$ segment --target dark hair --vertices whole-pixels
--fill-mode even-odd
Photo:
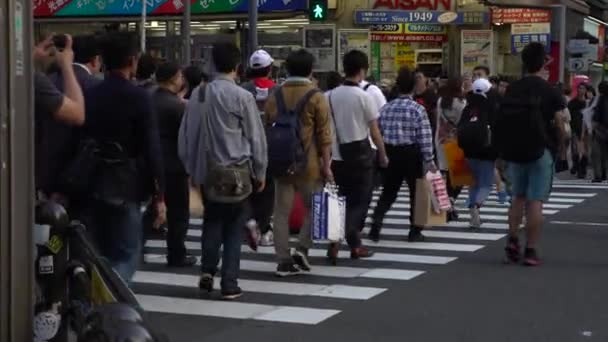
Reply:
[[[300,49],[289,54],[286,61],[286,68],[289,76],[302,77],[309,77],[312,73],[312,71],[315,60],[314,56],[311,53],[304,49]]]
[[[136,74],[136,78],[139,80],[146,80],[152,77],[155,73],[159,62],[158,59],[149,54],[144,54],[139,60],[138,64],[138,68]]]
[[[545,59],[546,55],[545,48],[541,43],[533,42],[525,47],[522,52],[522,59],[524,70],[529,73],[536,73],[541,70],[545,63]]]
[[[482,70],[483,70],[485,74],[489,76],[490,75],[490,71],[489,67],[480,65],[478,66],[477,66],[473,69],[473,71]]]
[[[241,53],[239,49],[235,44],[231,43],[218,43],[213,46],[212,55],[214,64],[217,71],[221,73],[229,73],[235,71],[241,63]]]
[[[595,98],[596,94],[597,94],[595,89],[591,84],[587,84],[586,86],[587,90],[587,92],[591,92],[591,93]]]
[[[98,42],[98,38],[94,35],[83,35],[79,36],[75,36],[73,39],[74,63],[86,64],[92,62],[95,57],[101,55],[101,53]]]
[[[498,76],[491,76],[489,79],[490,82],[492,83],[499,84],[501,80],[502,79]]]
[[[107,70],[110,71],[118,70],[129,66],[130,58],[137,57],[140,51],[137,35],[132,32],[113,32],[106,35],[101,41],[100,46],[103,60]]]
[[[335,71],[332,71],[327,74],[326,82],[327,86],[327,90],[331,90],[336,88],[342,84],[343,80],[341,74]]]
[[[415,84],[415,73],[410,70],[407,66],[402,66],[399,70],[396,82],[396,86],[401,94],[408,94],[412,92],[414,88]]]
[[[181,69],[179,65],[177,63],[171,62],[164,62],[158,66],[156,73],[156,81],[159,82],[166,82],[170,80],[178,74],[178,73]]]
[[[189,88],[193,88],[199,85],[203,81],[207,81],[208,77],[202,70],[199,66],[195,65],[191,65],[183,70],[184,77],[189,87]]]
[[[266,77],[269,75],[272,69],[272,65],[269,66],[264,68],[256,68],[258,69],[253,68],[249,68],[247,74],[247,78],[252,79]]]
[[[608,96],[608,83],[607,81],[603,81],[599,83],[598,87],[598,91],[600,95],[604,96]]]
[[[453,78],[448,80],[446,85],[443,90],[443,94],[441,100],[441,108],[448,110],[452,108],[453,103],[455,98],[463,99],[462,80],[458,78]]]
[[[361,72],[361,70],[369,70],[369,63],[368,56],[364,52],[357,50],[352,50],[344,55],[343,62],[343,66],[344,72],[346,77],[351,77],[355,76]]]

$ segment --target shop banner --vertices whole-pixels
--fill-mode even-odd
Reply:
[[[454,24],[458,25],[469,24],[487,24],[489,21],[489,15],[485,12],[468,12],[418,11],[364,10],[355,10],[355,23],[360,25],[383,24],[415,23],[428,24]]]
[[[432,34],[405,34],[399,35],[371,34],[371,40],[378,42],[447,42],[448,38],[447,34],[438,35]]]
[[[372,62],[370,66],[372,75],[376,80],[380,80],[381,76],[380,77],[381,71],[381,47],[379,42],[371,42],[371,60]]]
[[[365,29],[343,29],[338,31],[338,59],[337,63],[339,72],[342,73],[343,71],[342,59],[345,54],[352,50],[358,50],[363,52],[367,55],[369,60],[371,53],[370,38],[370,34],[369,30]]]
[[[395,53],[394,61],[395,65],[395,70],[399,70],[402,66],[406,66],[413,70],[415,69],[415,50],[408,44],[400,44],[396,46]]]
[[[442,25],[426,24],[404,24],[404,34],[429,35],[446,35],[447,31],[446,26]]]
[[[494,50],[494,33],[490,30],[463,30],[461,33],[461,75],[470,77],[474,68],[478,66],[485,66],[489,68],[492,73],[494,70],[493,66]]]
[[[143,0],[33,0],[34,11],[34,17],[69,17],[92,16],[140,16],[142,9]],[[247,13],[248,0],[192,0],[192,14],[220,13]],[[174,15],[183,13],[184,0],[145,0],[148,15]],[[287,11],[302,11],[307,9],[307,0],[258,0],[259,12]]]
[[[312,71],[321,72],[336,71],[336,58],[335,25],[308,25],[304,27],[303,37],[304,36],[303,47],[313,54],[315,58],[315,64]]]
[[[403,24],[379,24],[377,25],[371,25],[370,27],[370,31],[371,31],[373,35],[374,33],[381,34],[402,34],[404,30],[403,28]]]
[[[538,42],[544,45],[547,53],[550,53],[551,38],[550,31],[551,30],[550,23],[526,23],[522,24],[511,24],[511,50],[513,54],[519,54],[526,46],[532,42]]]
[[[599,39],[598,48],[598,56],[597,61],[603,62],[604,60],[605,45],[606,33],[606,26],[602,25],[600,25],[598,29],[598,41]]]
[[[551,23],[551,10],[545,9],[519,8],[493,8],[491,11],[492,24],[505,24],[528,23]]]

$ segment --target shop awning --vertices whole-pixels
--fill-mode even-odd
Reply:
[[[486,0],[487,4],[492,6],[509,7],[548,7],[554,5],[564,5],[571,9],[575,10],[584,14],[589,14],[589,5],[583,0],[543,0],[535,1],[532,5],[529,0]],[[591,0],[594,1],[600,1],[608,4],[608,1],[604,0]]]

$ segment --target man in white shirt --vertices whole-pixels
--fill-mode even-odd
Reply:
[[[362,80],[358,85],[373,99],[374,107],[379,115],[381,109],[387,102],[386,98],[380,88],[366,80]],[[374,186],[377,187],[382,184],[382,176],[379,170],[377,163],[377,158],[375,160],[376,162],[376,166],[373,178]],[[370,137],[370,142],[373,150],[377,153],[377,148],[373,142]]]

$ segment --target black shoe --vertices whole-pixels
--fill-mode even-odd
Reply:
[[[294,250],[292,253],[292,257],[294,261],[294,262],[298,267],[299,269],[303,271],[310,272],[311,270],[311,266],[308,259],[307,254],[307,253],[298,250]]]
[[[222,299],[225,300],[234,300],[240,298],[243,294],[241,288],[237,287],[236,288],[229,290],[223,290],[221,291]]]
[[[199,283],[199,288],[201,292],[205,291],[208,293],[213,292],[214,280],[212,275],[207,273],[203,273],[200,278]]]
[[[378,228],[372,227],[369,232],[368,237],[371,241],[375,242],[379,242],[380,240],[380,229]]]
[[[331,243],[328,245],[327,254],[327,259],[330,264],[336,266],[338,261],[340,248],[340,244],[338,243]]]
[[[298,275],[302,274],[302,270],[296,265],[292,263],[283,263],[279,264],[275,273],[276,277],[286,277]]]
[[[447,213],[447,222],[458,221],[459,217],[459,216],[456,210],[452,210]]]
[[[425,236],[422,234],[420,229],[418,229],[412,228],[414,229],[410,229],[410,231],[408,235],[408,242],[421,242],[425,241]]]
[[[168,259],[167,266],[170,267],[190,267],[196,265],[198,259],[196,256],[190,255],[186,255],[186,256],[180,259],[176,260],[169,258]]]
[[[524,265],[527,266],[539,266],[541,263],[541,261],[537,254],[536,250],[532,248],[526,248],[524,256]]]
[[[507,244],[505,248],[505,263],[517,263],[520,261],[521,257],[520,247],[518,238],[509,237]]]

